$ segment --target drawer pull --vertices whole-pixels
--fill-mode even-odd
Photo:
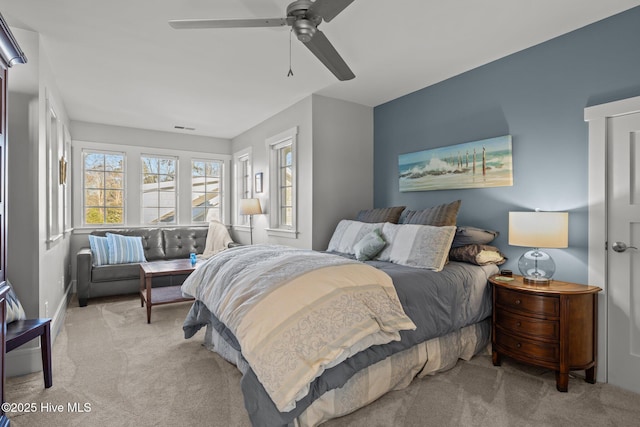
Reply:
[[[521,326],[521,322],[519,320],[516,324],[517,327],[520,327]]]
[[[522,347],[521,343],[517,343],[516,346],[517,348],[521,348]]]
[[[521,300],[520,299],[516,299],[518,300],[515,300],[515,304],[517,305],[521,304]]]

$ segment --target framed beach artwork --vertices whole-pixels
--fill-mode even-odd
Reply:
[[[493,138],[400,155],[398,159],[399,171],[399,192],[478,188],[509,186],[513,186],[512,141],[511,134]]]

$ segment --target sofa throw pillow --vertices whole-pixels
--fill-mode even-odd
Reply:
[[[382,223],[387,222],[394,223],[398,223],[400,217],[402,213],[405,209],[405,206],[395,206],[397,207],[377,208],[365,210],[360,210],[356,218],[357,221],[371,223]]]
[[[399,220],[399,223],[404,224],[416,224],[436,226],[449,226],[456,225],[457,216],[461,203],[461,199],[448,204],[444,204],[433,207],[415,211],[406,209],[402,214]]]
[[[458,226],[453,240],[452,247],[459,247],[469,245],[485,245],[491,242],[499,235],[498,231],[487,230],[469,226]]]
[[[362,261],[373,259],[384,247],[387,244],[380,234],[380,230],[373,230],[367,234],[358,242],[354,246],[355,256],[357,260]]]
[[[126,236],[110,233],[106,233],[108,241],[109,253],[109,264],[116,264],[131,263],[146,262],[144,251],[142,244],[142,240],[140,236]]]
[[[341,220],[337,226],[328,245],[328,251],[355,255],[355,251],[354,247],[365,235],[374,230],[381,230],[383,225],[382,223],[368,223],[350,220]]]
[[[506,257],[494,246],[475,244],[471,244],[450,249],[449,257],[451,261],[460,261],[478,265],[482,265],[493,264],[500,265],[506,262]]]
[[[436,226],[413,224],[395,224],[385,223],[382,229],[382,236],[388,244],[380,253],[376,259],[403,265],[437,271],[441,271],[448,260],[448,257],[456,226]]]
[[[89,235],[89,241],[92,254],[93,265],[98,266],[105,265],[109,263],[109,252],[108,241],[107,237],[97,236],[93,235]]]
[[[14,290],[12,286],[8,280],[5,283],[9,286],[9,290],[6,295],[6,324],[19,320],[23,320],[27,318],[23,307],[16,295]]]

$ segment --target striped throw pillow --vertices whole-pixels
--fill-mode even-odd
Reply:
[[[24,309],[16,295],[14,290],[12,286],[8,280],[6,282],[10,289],[6,295],[6,323],[10,323],[18,320],[22,320],[26,319],[26,315]]]
[[[108,258],[109,254],[108,241],[107,237],[97,236],[93,235],[89,235],[89,241],[91,249],[93,262],[93,266],[99,266],[108,264],[109,259]]]
[[[109,264],[116,264],[131,263],[146,262],[144,251],[142,244],[142,240],[140,236],[126,236],[110,233],[106,233],[108,241],[109,253]]]
[[[385,261],[407,266],[427,269],[437,271],[441,271],[446,263],[456,229],[456,226],[435,226],[412,224],[397,224],[385,223],[382,230],[382,236],[387,243],[386,247],[379,253],[376,260]]]
[[[377,230],[381,230],[383,225],[382,223],[368,223],[350,220],[341,220],[335,230],[329,243],[327,251],[344,253],[347,254],[355,255],[355,245],[366,235],[372,231]]]

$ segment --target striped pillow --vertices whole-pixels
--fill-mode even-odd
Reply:
[[[354,246],[366,235],[372,231],[377,230],[381,230],[383,225],[382,223],[368,223],[350,220],[341,220],[335,230],[329,243],[327,251],[337,252],[355,255],[355,250]]]
[[[387,247],[381,251],[376,260],[385,261],[407,266],[427,269],[437,271],[441,271],[446,263],[456,229],[456,226],[435,226],[412,224],[397,224],[385,223],[382,230],[382,235],[387,243]]]
[[[7,280],[5,283],[9,286],[10,289],[6,295],[6,322],[7,324],[18,320],[22,320],[26,319],[26,315],[24,309],[16,295],[11,283]]]
[[[95,266],[105,265],[109,263],[108,261],[109,252],[108,241],[107,237],[96,236],[94,235],[89,235],[89,241],[91,249],[92,254],[93,264]]]
[[[385,222],[398,223],[400,217],[402,213],[405,209],[405,206],[395,206],[397,207],[377,208],[366,210],[361,210],[358,214],[356,218],[357,221],[365,222],[370,223],[383,223]]]
[[[461,205],[461,199],[448,204],[444,204],[433,207],[415,211],[409,210],[408,209],[404,210],[398,222],[402,224],[416,224],[436,226],[449,226],[456,225],[457,219],[457,215]]]
[[[144,251],[142,244],[142,240],[140,236],[126,236],[110,233],[106,233],[109,249],[109,264],[135,263],[142,262],[146,262]]]

